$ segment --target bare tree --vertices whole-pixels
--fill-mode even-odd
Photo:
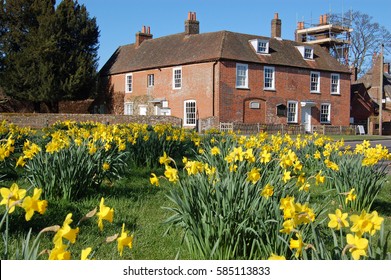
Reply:
[[[367,72],[372,66],[372,58],[375,53],[380,53],[381,45],[384,44],[384,51],[386,56],[391,54],[391,32],[373,20],[373,17],[358,11],[345,13],[345,22],[339,23],[345,25],[349,25],[353,30],[350,35],[351,37],[351,42],[349,58],[349,64],[352,66],[357,68],[358,72],[358,76],[361,76]],[[331,18],[337,19],[336,16]]]

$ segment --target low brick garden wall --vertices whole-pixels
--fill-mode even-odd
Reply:
[[[99,114],[49,114],[27,113],[0,113],[0,121],[6,120],[8,123],[12,123],[21,127],[28,127],[40,129],[51,125],[59,121],[63,121],[70,120],[80,122],[88,122],[86,121],[98,122],[106,124],[140,123],[153,125],[158,124],[171,124],[175,126],[182,126],[182,119],[171,116],[143,116],[121,115]]]

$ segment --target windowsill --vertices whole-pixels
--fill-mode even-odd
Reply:
[[[173,88],[173,90],[180,90],[182,88],[180,87],[178,88]]]
[[[250,88],[248,87],[236,87],[236,89],[241,90],[250,90]]]
[[[319,91],[310,91],[311,94],[321,94],[321,92]]]
[[[276,89],[274,88],[264,88],[263,90],[265,91],[276,92]]]
[[[330,122],[320,122],[320,124],[325,125],[330,125],[332,123]]]
[[[125,91],[126,94],[128,94],[132,93],[132,91]]]
[[[296,124],[297,126],[298,122],[287,122],[287,124]]]
[[[341,96],[340,95],[342,94],[338,93],[331,93],[331,95]]]

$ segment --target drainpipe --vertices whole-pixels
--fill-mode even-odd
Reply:
[[[212,115],[214,118],[215,114],[215,79],[216,81],[215,76],[215,68],[218,62],[218,60],[216,60],[213,64],[213,72],[212,77],[213,75],[212,84]]]

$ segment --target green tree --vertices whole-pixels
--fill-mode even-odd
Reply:
[[[87,98],[95,91],[94,84],[96,75],[98,39],[99,33],[95,18],[90,19],[85,7],[72,0],[63,0],[55,10],[55,0],[8,0],[2,2],[1,17],[5,18],[4,32],[0,33],[0,44],[3,61],[3,67],[0,71],[0,85],[6,94],[20,100],[30,101],[37,105],[35,110],[39,110],[39,103],[45,103],[51,112],[58,112],[58,102],[62,100],[75,100]]]

